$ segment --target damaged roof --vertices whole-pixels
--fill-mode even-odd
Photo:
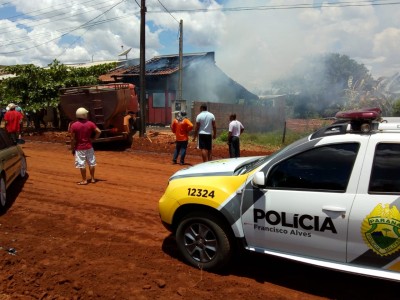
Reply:
[[[170,75],[178,71],[179,71],[179,55],[163,55],[161,56],[156,56],[146,62],[145,67],[145,76],[153,76]],[[124,65],[113,70],[106,74],[100,76],[99,79],[104,82],[115,81],[122,77],[133,77],[140,76],[140,64],[132,66],[128,66]],[[204,53],[184,54],[182,56],[182,67],[184,68],[187,66],[197,62],[204,62],[205,59],[212,63],[215,63],[214,56],[214,52],[202,52]]]

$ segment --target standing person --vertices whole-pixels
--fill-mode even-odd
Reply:
[[[26,111],[25,114],[27,126],[27,128],[31,127],[32,120],[31,113],[28,111]]]
[[[184,165],[184,164],[189,137],[188,136],[189,132],[193,129],[193,125],[189,119],[185,116],[187,115],[185,111],[181,111],[174,120],[171,125],[171,129],[174,134],[175,132],[176,140],[176,145],[172,160],[174,165],[175,163],[176,165],[179,154],[180,154],[180,165]]]
[[[76,114],[77,121],[70,125],[71,141],[71,147],[72,153],[75,157],[75,167],[80,169],[82,179],[77,185],[86,185],[88,181],[86,177],[86,162],[89,166],[89,169],[91,177],[90,182],[95,183],[95,172],[96,160],[92,143],[92,141],[96,139],[100,136],[101,132],[99,128],[91,121],[87,120],[88,111],[82,107],[77,109]],[[94,134],[94,138],[92,139],[93,134]]]
[[[244,129],[244,127],[240,121],[236,120],[236,113],[235,115],[234,113],[230,115],[229,131],[228,136],[228,142],[229,148],[230,158],[233,158],[240,157],[240,141],[239,136],[243,133]]]
[[[15,110],[21,114],[22,115],[22,119],[20,123],[20,126],[18,139],[21,140],[22,140],[23,128],[23,121],[25,117],[24,113],[22,109],[18,104],[15,108]]]
[[[133,134],[136,130],[135,126],[136,122],[136,113],[132,111],[128,111],[126,116],[124,116],[124,120],[123,123],[124,127],[124,131],[129,134]]]
[[[19,112],[15,111],[16,105],[13,103],[11,103],[7,106],[8,110],[4,117],[6,130],[15,144],[18,142],[18,138],[20,133],[20,125],[22,121],[22,114]]]
[[[1,128],[1,123],[4,117],[6,110],[7,109],[1,108],[0,111],[0,126]]]
[[[212,161],[212,139],[216,139],[216,126],[215,117],[212,113],[208,112],[206,103],[200,106],[200,112],[196,118],[196,124],[195,133],[193,139],[195,142],[198,135],[198,140],[199,148],[201,151],[203,162]]]

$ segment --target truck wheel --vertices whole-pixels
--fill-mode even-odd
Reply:
[[[127,137],[126,144],[127,142],[127,146],[131,147],[132,146],[134,133],[133,132],[129,132]]]
[[[193,266],[206,270],[216,270],[221,268],[229,262],[233,252],[231,240],[227,231],[220,221],[216,218],[212,216],[199,213],[186,216],[180,223],[176,232],[176,238],[178,249],[186,261]]]

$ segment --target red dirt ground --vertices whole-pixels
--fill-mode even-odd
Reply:
[[[189,266],[181,261],[173,238],[161,224],[158,215],[158,201],[165,190],[168,178],[182,166],[170,164],[174,138],[164,132],[149,131],[150,140],[146,138],[135,138],[133,149],[126,149],[121,146],[95,148],[98,164],[96,171],[97,183],[79,187],[76,183],[80,180],[79,172],[74,168],[73,157],[64,142],[66,134],[62,132],[46,132],[41,135],[25,136],[26,143],[22,145],[28,161],[28,177],[16,182],[10,187],[8,195],[12,201],[10,207],[0,214],[0,300],[29,299],[253,299],[353,299],[369,298],[393,299],[398,284],[325,270],[267,256],[244,254],[223,273],[210,273]],[[201,162],[198,150],[191,144],[188,151],[187,163],[194,164]],[[258,155],[267,152],[254,148],[243,150],[243,156]],[[215,148],[215,157],[227,157],[227,150],[224,145]]]

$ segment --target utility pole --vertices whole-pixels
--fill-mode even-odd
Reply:
[[[141,13],[140,36],[140,135],[141,137],[145,136],[146,130],[146,119],[145,121],[146,113],[146,97],[145,74],[145,21],[146,5],[145,0],[141,0]]]
[[[178,100],[181,101],[182,99],[182,81],[183,73],[182,75],[183,56],[183,20],[180,20],[180,26],[179,46],[179,71],[178,96]]]

